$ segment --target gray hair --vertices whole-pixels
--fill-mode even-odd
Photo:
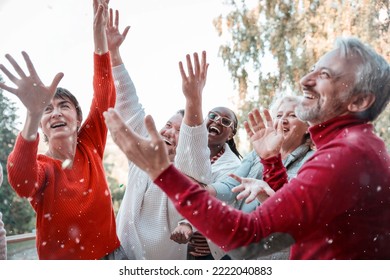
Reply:
[[[301,97],[294,95],[280,95],[282,96],[277,96],[272,102],[270,106],[270,113],[272,117],[272,118],[276,118],[279,109],[281,105],[285,102],[294,102],[297,106],[301,101]],[[305,141],[306,145],[310,146],[312,150],[313,144],[313,143],[308,132],[304,136]],[[309,128],[309,123],[301,120],[302,122],[306,123]]]
[[[276,117],[277,111],[281,105],[285,102],[293,102],[297,104],[298,105],[300,101],[300,97],[293,95],[280,95],[282,96],[277,96],[272,102],[270,106],[270,111],[271,115],[273,118]]]
[[[375,101],[372,106],[362,113],[362,117],[371,121],[375,120],[386,107],[390,98],[390,70],[389,63],[372,48],[362,43],[359,39],[351,37],[346,38],[337,38],[335,44],[335,48],[340,49],[341,55],[347,58],[356,56],[360,59],[357,73],[356,74],[355,83],[351,93],[352,95],[361,93],[366,94],[373,94],[375,97]]]

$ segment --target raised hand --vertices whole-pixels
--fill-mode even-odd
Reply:
[[[19,65],[11,55],[7,54],[6,57],[19,77],[16,77],[1,63],[0,68],[5,75],[17,86],[13,88],[3,83],[0,83],[0,88],[1,88],[17,96],[27,109],[29,114],[36,115],[41,115],[46,107],[50,104],[53,97],[56,91],[56,89],[63,76],[63,73],[58,73],[54,78],[51,85],[47,86],[43,84],[36,71],[34,66],[26,52],[21,52],[26,63],[29,74],[27,76]]]
[[[109,20],[109,16],[108,9],[109,0],[93,0],[94,20],[94,26],[98,26],[101,28],[105,29],[107,25]]]
[[[244,122],[244,127],[257,154],[263,159],[269,158],[278,155],[282,146],[284,140],[283,129],[281,122],[279,121],[275,130],[272,118],[268,110],[264,110],[264,114],[266,123],[264,121],[258,109],[254,109],[249,114],[249,122]]]
[[[190,55],[186,54],[187,70],[188,74],[185,73],[183,64],[180,60],[179,67],[182,79],[182,89],[185,96],[187,100],[201,99],[202,92],[205,85],[206,84],[207,72],[209,64],[206,61],[206,53],[204,50],[202,53],[202,59],[200,64],[199,59],[197,52],[193,54],[194,66],[193,67]]]
[[[93,0],[94,20],[93,25],[94,33],[94,37],[95,53],[100,55],[108,52],[108,48],[106,34],[106,28],[108,24],[109,19],[108,6],[109,0]]]
[[[130,26],[125,27],[123,33],[120,33],[119,28],[119,12],[117,9],[115,12],[115,17],[114,19],[113,10],[109,8],[109,19],[108,24],[106,30],[108,46],[109,50],[111,53],[116,50],[118,50],[121,45],[125,39],[130,28]]]
[[[206,53],[204,50],[202,53],[202,60],[200,64],[199,59],[197,52],[193,56],[194,62],[194,66],[193,66],[190,55],[186,54],[187,68],[188,75],[184,69],[183,64],[180,60],[179,65],[179,69],[181,74],[182,80],[182,90],[186,99],[185,113],[183,121],[186,125],[192,126],[196,126],[200,125],[203,121],[202,106],[202,95],[203,89],[205,85],[207,76],[207,72],[209,64],[206,61]]]
[[[178,225],[171,234],[170,239],[180,244],[185,244],[189,242],[189,241],[192,236],[193,232],[192,228],[189,224],[185,223],[182,223]]]
[[[152,180],[158,177],[170,164],[166,146],[159,134],[155,126],[153,118],[149,115],[145,117],[145,125],[150,135],[150,139],[142,137],[136,133],[128,126],[124,122],[114,108],[110,108],[108,111],[103,113],[107,127],[109,128],[111,135],[114,141],[125,154],[130,161],[149,174]]]
[[[236,199],[240,200],[246,198],[244,202],[248,203],[252,202],[256,197],[261,203],[266,199],[274,194],[275,192],[265,181],[252,178],[243,178],[238,176],[234,174],[230,174],[229,176],[238,181],[240,185],[233,188],[232,192],[236,193],[239,192]]]

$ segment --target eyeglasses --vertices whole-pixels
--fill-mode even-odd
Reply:
[[[223,126],[228,128],[232,126],[234,122],[230,119],[225,117],[222,117],[218,114],[214,112],[210,112],[208,113],[208,117],[211,121],[216,122],[218,122],[220,119],[220,122]]]

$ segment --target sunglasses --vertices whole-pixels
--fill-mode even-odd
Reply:
[[[230,119],[225,117],[222,117],[218,114],[214,112],[210,112],[208,113],[208,117],[211,121],[216,122],[218,122],[220,120],[221,125],[228,128],[232,126],[234,122]]]

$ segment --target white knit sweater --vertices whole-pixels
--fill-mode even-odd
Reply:
[[[219,159],[212,165],[210,161],[210,151],[208,147],[208,139],[207,122],[205,121],[199,126],[191,127],[182,122],[178,144],[176,151],[175,166],[182,172],[200,182],[204,184],[210,184],[219,181],[237,168],[240,164],[240,160],[231,150],[226,142],[224,146],[225,151]]]
[[[205,120],[200,126],[190,127],[183,123],[182,124],[180,130],[180,134],[176,153],[175,164],[178,169],[185,174],[204,184],[210,184],[221,180],[235,170],[241,163],[239,159],[231,150],[226,142],[224,146],[225,151],[221,157],[212,165],[210,161],[210,151],[208,147],[208,132]],[[207,239],[209,247],[214,259],[221,259],[226,253],[219,247]]]
[[[117,217],[117,232],[122,245],[130,259],[153,259],[157,260],[170,259],[175,260],[186,259],[186,245],[176,243],[170,239],[171,233],[182,218],[168,198],[160,188],[154,184],[146,173],[137,167],[131,161],[129,163],[128,183],[126,187],[125,192]],[[113,73],[117,95],[116,108],[128,125],[141,135],[147,136],[147,131],[144,124],[145,113],[138,99],[134,85],[124,65],[113,67]]]

